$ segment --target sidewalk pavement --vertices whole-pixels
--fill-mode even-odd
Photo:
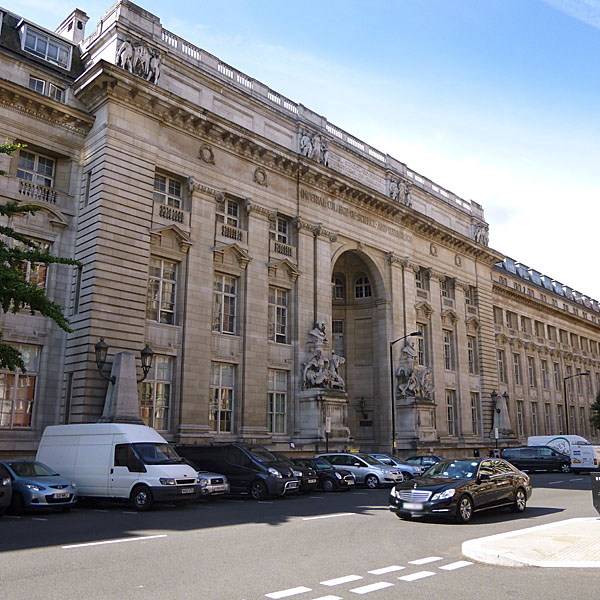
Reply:
[[[575,518],[472,540],[465,541],[462,545],[462,551],[465,556],[480,562],[504,566],[568,567],[573,568],[600,568],[600,518],[591,517],[589,518]]]

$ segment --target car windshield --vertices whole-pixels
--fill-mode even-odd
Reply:
[[[464,460],[462,461],[442,461],[430,467],[423,476],[453,479],[468,479],[473,478],[477,471],[478,465],[479,463],[475,461]]]
[[[333,468],[333,465],[326,460],[322,458],[315,458],[314,461],[315,466],[320,469],[328,469]]]
[[[153,464],[181,464],[185,462],[172,447],[165,443],[137,443],[131,444],[144,464],[150,465]]]
[[[250,455],[251,454],[253,458],[259,462],[264,463],[269,463],[280,462],[278,458],[261,446],[251,446],[247,449]]]
[[[57,473],[42,463],[36,462],[12,462],[8,464],[17,476],[22,477],[34,477],[57,476]]]

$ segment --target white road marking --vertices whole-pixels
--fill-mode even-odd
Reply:
[[[311,495],[310,497],[309,495],[309,498],[314,499],[322,499],[325,497],[323,496],[315,496]],[[318,598],[317,600],[319,600]]]
[[[41,521],[47,521],[47,519],[45,518],[38,518],[32,517],[32,520]]]
[[[429,556],[431,557],[428,557],[411,561],[407,561],[411,564],[416,565],[421,565],[437,561],[442,560],[442,557],[433,556]]]
[[[388,567],[367,571],[371,574],[378,575],[380,575],[405,569],[405,567],[401,566],[394,565]]]
[[[314,599],[315,600],[343,600],[341,597],[330,595],[326,596],[325,596]]]
[[[110,512],[106,509],[93,509],[93,512],[101,512],[105,513]]]
[[[330,586],[334,586],[349,582],[356,581],[363,579],[363,576],[353,575],[348,575],[350,576],[345,576],[325,581],[320,582],[321,585]]]
[[[380,582],[368,585],[357,588],[351,589],[350,592],[360,594],[364,594],[375,591],[387,588],[392,586],[395,584],[384,582]]]
[[[368,495],[368,492],[352,492],[354,496],[355,495]]]
[[[468,566],[473,565],[473,563],[468,561],[456,561],[458,562],[450,563],[450,564],[439,567],[440,569],[445,570],[453,570]]]
[[[7,518],[21,519],[22,518],[21,516],[13,515],[6,515]]]
[[[332,518],[357,515],[357,513],[339,513],[337,514],[325,515],[313,517],[308,517],[301,519],[305,521],[310,520]]]
[[[562,483],[562,481],[551,481],[553,482],[548,482],[548,484],[555,484]]]
[[[122,514],[136,514],[134,515],[140,514],[136,511],[122,511]]]
[[[292,588],[285,590],[280,591],[271,593],[264,595],[268,598],[277,599],[284,598],[303,593],[307,592],[312,591],[311,588],[304,587],[300,587]]]
[[[421,579],[431,576],[435,575],[436,573],[428,571],[422,571],[413,574],[404,576],[398,577],[399,580],[407,581],[410,582]]]
[[[164,538],[168,536],[165,534],[161,534],[159,535],[147,536],[143,536],[128,538],[95,542],[86,543],[62,546],[63,549],[68,549],[85,547],[101,545],[109,544],[122,543],[128,542],[145,540],[149,539]]]
[[[258,504],[273,504],[273,501],[258,501]]]
[[[573,478],[568,481],[580,481],[584,479],[582,478]]]

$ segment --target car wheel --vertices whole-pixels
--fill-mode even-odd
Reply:
[[[137,485],[132,491],[130,497],[130,503],[132,507],[136,510],[140,511],[144,511],[150,509],[153,504],[153,499],[152,494],[149,488],[145,485]]]
[[[374,475],[368,475],[365,479],[365,486],[370,489],[375,489],[379,486],[379,482],[378,478]]]
[[[404,480],[408,480],[413,478],[412,474],[408,472],[402,472],[402,473]]]
[[[24,500],[21,494],[17,492],[13,492],[11,503],[11,512],[15,515],[22,515],[24,511]]]
[[[564,464],[560,466],[560,471],[564,473],[569,473],[571,469],[570,465],[568,464]]]
[[[322,486],[324,492],[329,492],[333,491],[334,487],[334,482],[330,479],[325,479]]]
[[[256,480],[251,483],[249,490],[249,494],[252,500],[258,501],[263,500],[266,496],[267,491],[265,485],[261,480]]]
[[[470,497],[464,494],[459,500],[457,505],[456,516],[456,521],[459,523],[468,523],[472,519],[474,508],[473,503]]]
[[[511,511],[517,513],[521,513],[525,511],[527,499],[526,494],[523,488],[518,488],[515,493],[514,503],[511,507]]]

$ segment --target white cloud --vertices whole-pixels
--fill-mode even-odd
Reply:
[[[574,18],[600,29],[600,0],[543,0],[548,4],[558,10]]]

